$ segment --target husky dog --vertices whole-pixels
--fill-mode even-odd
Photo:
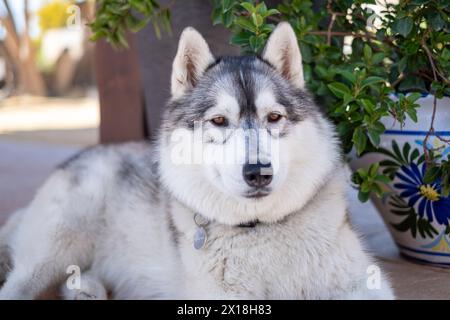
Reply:
[[[364,250],[358,237],[349,224],[345,194],[347,186],[346,173],[333,127],[305,91],[301,55],[294,32],[288,23],[281,23],[273,32],[261,57],[251,56],[214,58],[202,36],[192,28],[184,29],[173,65],[171,84],[172,97],[165,110],[159,135],[154,144],[146,142],[94,147],[83,152],[60,166],[41,188],[29,206],[12,216],[0,233],[0,275],[6,280],[0,291],[1,299],[34,299],[49,286],[62,283],[63,296],[68,299],[153,299],[166,298],[207,299],[392,299],[393,295],[389,282],[383,274],[379,273],[379,286],[368,286],[368,269],[374,262]],[[201,144],[207,154],[228,153],[238,148],[236,162],[174,161],[181,143],[173,137],[179,132],[195,145]],[[276,153],[260,140],[259,135],[244,134],[250,130],[266,132],[267,139],[278,144]],[[77,283],[75,274],[68,276],[67,272],[78,268],[81,272]]]

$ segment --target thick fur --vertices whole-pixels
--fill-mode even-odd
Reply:
[[[30,205],[13,217],[0,234],[0,272],[4,274],[11,269],[0,292],[0,299],[33,299],[52,284],[62,283],[64,297],[68,299],[103,299],[109,296],[118,299],[159,299],[164,298],[215,299],[390,299],[394,296],[385,275],[381,274],[381,288],[372,290],[367,287],[368,267],[374,263],[348,222],[345,196],[346,174],[333,128],[304,90],[300,53],[292,30],[288,24],[281,24],[273,33],[262,57],[241,57],[214,59],[202,37],[190,27],[182,34],[172,76],[172,99],[166,108],[160,134],[155,143],[130,143],[122,145],[100,146],[87,150],[59,167],[39,191]],[[262,197],[252,197],[252,191],[242,178],[242,163],[174,163],[173,152],[179,147],[172,137],[179,131],[195,142],[200,139],[207,152],[228,151],[230,141],[242,139],[237,130],[255,128],[270,132],[270,139],[280,144],[278,153],[258,147],[274,168],[273,179]],[[206,130],[212,129],[211,119],[218,115],[227,118],[227,128],[234,130],[223,138],[212,133],[198,138],[195,122],[201,122]],[[205,247],[199,250],[193,248],[194,234],[198,228],[194,218],[196,214],[208,222],[205,226],[208,237]],[[71,291],[65,284],[66,270],[71,264],[81,268],[81,287]],[[282,119],[276,123],[267,123],[266,118],[269,112],[281,113]],[[237,158],[248,158],[249,149],[244,149]],[[253,221],[260,222],[251,228],[239,225]]]

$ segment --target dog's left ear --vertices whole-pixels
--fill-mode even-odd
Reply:
[[[181,35],[178,46],[178,50],[173,63],[171,81],[171,92],[173,98],[177,98],[183,95],[186,90],[195,86],[199,78],[210,64],[215,61],[207,43],[200,33],[190,26],[184,29]]]
[[[295,33],[289,23],[285,22],[280,22],[270,36],[267,43],[262,56],[265,60],[272,64],[281,74],[285,78],[288,80],[298,88],[304,88],[304,82],[302,62],[301,52],[300,51]]]

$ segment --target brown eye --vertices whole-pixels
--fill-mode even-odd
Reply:
[[[216,117],[211,120],[213,123],[214,124],[218,126],[225,126],[227,122],[226,118],[222,116],[217,116],[219,117]]]
[[[277,122],[282,118],[281,114],[280,114],[273,112],[269,114],[267,118],[268,120],[268,122],[275,123],[273,122]]]

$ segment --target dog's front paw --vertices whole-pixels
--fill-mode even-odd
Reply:
[[[92,291],[88,291],[80,289],[81,290],[64,290],[63,295],[65,300],[106,300],[107,298],[107,294],[105,290],[104,289]]]
[[[75,290],[77,291],[73,296],[71,300],[106,300],[107,298],[106,293],[101,293],[103,292],[98,293],[86,292],[79,290]]]
[[[91,276],[83,276],[81,279],[81,284],[80,288],[76,289],[70,289],[66,286],[63,286],[62,291],[63,298],[66,300],[106,300],[108,297],[107,291],[99,279]]]

